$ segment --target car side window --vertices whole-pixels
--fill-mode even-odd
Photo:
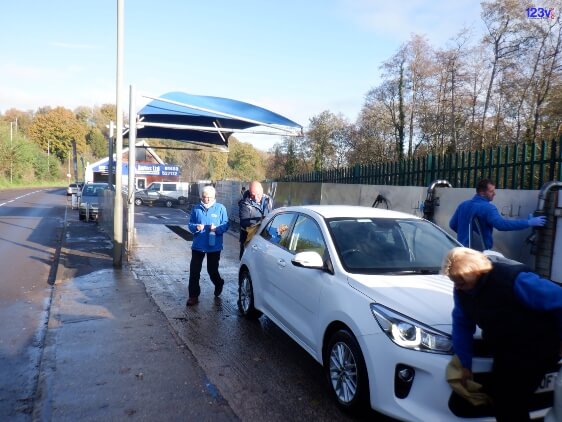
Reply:
[[[271,242],[287,248],[290,230],[289,230],[295,217],[295,213],[283,213],[275,216],[263,230],[260,235]]]
[[[319,253],[323,258],[326,250],[326,245],[320,229],[317,224],[312,218],[300,214],[295,224],[295,226],[291,235],[290,242],[288,249],[292,252],[297,253],[305,251],[313,251]]]
[[[176,191],[176,184],[164,184],[163,187],[163,191]]]

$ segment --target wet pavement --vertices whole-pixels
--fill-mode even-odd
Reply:
[[[135,244],[122,269],[112,268],[112,244],[97,224],[81,222],[70,212],[52,301],[39,384],[39,398],[34,409],[34,420],[49,421],[102,420],[159,420],[208,421],[235,420],[302,421],[313,420],[342,421],[353,420],[340,411],[329,396],[320,365],[264,316],[258,321],[248,321],[238,315],[237,304],[238,232],[225,233],[219,270],[226,283],[220,299],[213,296],[213,286],[203,264],[200,301],[197,306],[186,308],[188,272],[192,237],[178,221],[185,221],[185,215],[178,210],[139,208],[139,212],[147,215],[135,219]],[[371,414],[364,419],[374,419]]]
[[[38,394],[33,413],[33,420],[46,421],[76,421],[123,420],[127,418],[150,421],[163,420],[233,421],[238,419],[219,392],[210,382],[191,352],[170,328],[168,321],[147,293],[143,284],[134,278],[128,264],[118,271],[112,267],[112,244],[97,224],[78,221],[77,213],[69,213],[51,305],[50,314],[40,372]]]

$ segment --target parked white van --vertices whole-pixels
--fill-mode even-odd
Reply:
[[[173,205],[184,204],[187,200],[189,192],[189,183],[185,182],[152,182],[146,189],[135,191],[135,206],[146,205],[162,204],[168,207],[172,207]]]

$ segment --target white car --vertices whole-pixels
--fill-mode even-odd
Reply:
[[[303,206],[277,209],[265,219],[247,246],[240,263],[238,308],[247,318],[257,318],[264,314],[323,365],[332,394],[342,409],[352,412],[360,411],[368,407],[399,420],[418,421],[494,420],[489,408],[476,409],[454,393],[446,381],[446,368],[452,356],[451,321],[453,285],[448,278],[439,274],[443,259],[448,251],[460,244],[431,222],[408,214],[374,208],[349,206]],[[491,361],[477,338],[473,368],[476,381],[484,379],[491,369]],[[552,402],[552,392],[535,394],[536,399],[534,416],[544,415]]]

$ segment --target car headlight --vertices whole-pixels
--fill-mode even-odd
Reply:
[[[377,322],[383,331],[393,342],[402,347],[415,350],[434,353],[452,354],[452,343],[451,336],[445,333],[436,330],[419,322],[405,316],[379,304],[371,304],[370,308]]]

